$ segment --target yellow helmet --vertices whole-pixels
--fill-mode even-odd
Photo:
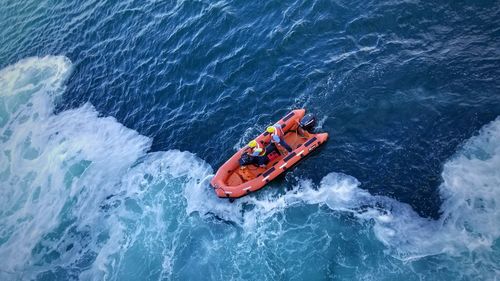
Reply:
[[[253,140],[249,142],[248,145],[250,148],[253,148],[257,146],[257,144],[256,140]]]
[[[271,126],[267,127],[266,131],[269,133],[274,133],[276,129],[275,128],[274,126]]]

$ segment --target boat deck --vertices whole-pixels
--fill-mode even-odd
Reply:
[[[228,178],[226,184],[229,186],[236,186],[254,179],[260,175],[265,171],[274,165],[287,155],[288,153],[286,150],[278,145],[278,150],[280,151],[280,155],[272,160],[264,167],[258,167],[254,165],[250,165],[242,167],[235,169],[232,173]],[[285,142],[293,149],[297,148],[303,144],[308,140],[313,137],[313,135],[299,129],[299,131],[294,131],[296,130],[286,132],[285,137]]]

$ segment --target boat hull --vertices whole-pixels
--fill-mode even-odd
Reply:
[[[285,141],[292,146],[293,151],[286,154],[284,153],[272,161],[264,168],[255,168],[252,170],[243,170],[248,168],[242,168],[239,164],[239,159],[244,152],[248,151],[248,147],[244,147],[237,152],[219,168],[216,174],[210,182],[217,195],[222,198],[239,198],[261,189],[271,181],[289,169],[297,164],[321,145],[328,140],[328,133],[319,133],[315,134],[306,132],[299,133],[300,129],[298,127],[299,122],[305,114],[305,109],[297,109],[289,113],[276,123],[281,124],[282,128],[285,133]],[[271,137],[269,133],[263,131],[255,140],[261,144],[264,145],[270,142]]]

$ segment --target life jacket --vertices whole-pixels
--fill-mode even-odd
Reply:
[[[266,154],[266,150],[261,147],[259,143],[257,143],[257,146],[253,148],[252,147],[252,151],[251,155],[253,156],[264,156]],[[260,151],[257,155],[254,153],[258,151],[257,150],[261,150]]]
[[[272,126],[275,128],[274,134],[273,132],[271,135],[271,142],[277,143],[275,142],[278,142],[274,140],[274,136],[276,136],[281,140],[284,134],[282,129],[281,126],[282,125],[276,124]]]

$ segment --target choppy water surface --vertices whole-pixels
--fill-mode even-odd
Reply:
[[[0,280],[375,280],[498,280],[500,273],[500,3],[496,1],[238,1],[2,1],[0,5],[0,258]],[[232,203],[216,198],[207,183],[216,170],[235,150],[291,109],[303,107],[317,114],[322,130],[330,132],[331,140],[316,154],[260,192]]]

